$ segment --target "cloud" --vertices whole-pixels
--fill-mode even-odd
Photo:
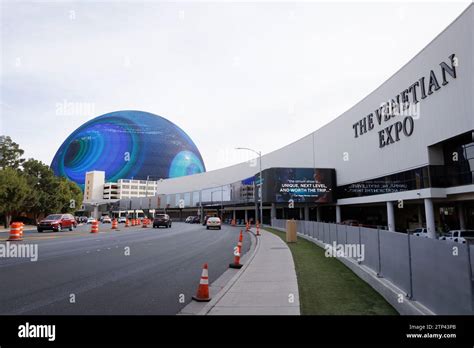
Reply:
[[[27,156],[38,158],[49,164],[58,147],[74,129],[95,116],[122,109],[137,109],[158,114],[171,120],[188,133],[201,151],[208,170],[239,162],[240,156],[223,156],[218,148],[232,149],[237,146],[248,146],[270,152],[302,137],[325,124],[366,96],[425,46],[457,16],[470,2],[425,4],[323,3],[212,3],[175,2],[3,2],[2,7],[1,29],[2,51],[1,90],[2,132],[12,136],[25,150]],[[64,101],[94,104],[95,114],[56,115],[55,105]],[[416,23],[417,35],[411,35]]]

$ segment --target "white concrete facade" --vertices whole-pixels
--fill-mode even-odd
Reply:
[[[85,182],[84,203],[95,201],[112,200],[141,197],[153,197],[157,195],[157,181],[125,179],[120,179],[116,182],[105,182],[105,171],[93,171],[86,173]]]
[[[86,173],[85,179],[84,198],[84,203],[100,200],[102,199],[102,193],[104,185],[105,179],[105,172],[101,171],[91,171]]]

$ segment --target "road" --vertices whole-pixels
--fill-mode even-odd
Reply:
[[[191,296],[195,295],[204,263],[208,262],[210,284],[219,277],[233,260],[233,249],[237,242],[240,228],[223,226],[222,230],[207,230],[203,225],[174,222],[171,229],[163,228],[158,229],[135,227],[126,228],[121,224],[118,231],[110,229],[110,224],[100,224],[100,234],[90,234],[90,225],[80,226],[72,232],[48,233],[38,233],[34,231],[25,231],[25,241],[15,243],[34,243],[38,245],[38,260],[34,262],[24,258],[0,258],[0,314],[103,314],[107,315],[128,314],[153,315],[162,314],[175,314],[191,301]],[[249,250],[251,237],[244,232],[243,254]],[[8,233],[0,233],[0,243],[5,243]]]

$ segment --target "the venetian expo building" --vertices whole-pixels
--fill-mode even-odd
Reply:
[[[262,156],[261,164],[263,171],[263,222],[270,223],[270,218],[289,218],[339,222],[352,219],[366,225],[384,226],[391,230],[403,231],[422,225],[428,227],[428,233],[434,236],[435,230],[462,228],[474,228],[474,48],[473,41],[474,8],[471,4],[456,20],[395,74],[369,95],[333,121],[294,143]],[[256,201],[253,188],[259,185],[259,159],[222,169],[184,177],[164,180],[158,183],[159,198],[150,204],[173,210],[180,203],[189,214],[201,206],[205,209],[216,209],[226,218],[244,219],[254,217]],[[340,88],[358,88],[348,84]]]

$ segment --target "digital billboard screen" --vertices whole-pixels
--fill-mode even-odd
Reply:
[[[335,169],[303,168],[271,168],[263,171],[264,201],[279,203],[291,200],[295,202],[314,203],[329,203],[334,201],[335,173]]]

